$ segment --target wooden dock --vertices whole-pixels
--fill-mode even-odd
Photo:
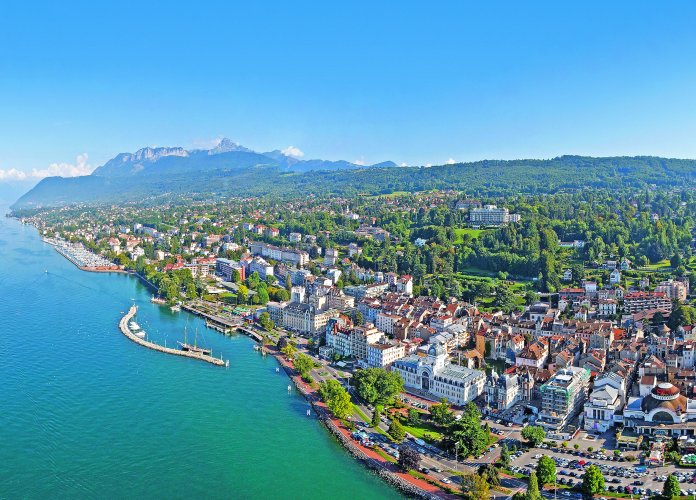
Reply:
[[[138,337],[131,332],[128,323],[136,313],[137,307],[133,305],[125,316],[119,321],[119,327],[122,333],[128,338],[134,342],[148,348],[161,352],[174,355],[186,357],[208,362],[218,366],[224,366],[227,364],[221,359],[212,357],[198,352],[184,351],[166,347],[160,345],[152,342],[147,341]]]
[[[229,319],[207,313],[190,305],[182,304],[182,309],[205,319],[206,326],[225,334],[229,334],[235,331],[242,333],[250,337],[259,343],[263,343],[263,336],[244,326],[243,321],[238,319]]]

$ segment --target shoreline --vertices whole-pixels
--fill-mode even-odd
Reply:
[[[304,383],[298,375],[294,372],[294,368],[284,360],[281,353],[264,345],[263,340],[251,335],[249,331],[237,325],[234,329],[247,336],[261,346],[261,350],[270,354],[283,369],[296,388],[313,409],[322,425],[356,461],[377,475],[389,485],[409,497],[430,500],[437,500],[451,496],[440,490],[440,494],[429,491],[401,477],[389,469],[385,463],[370,457],[353,442],[348,435],[341,431],[341,425],[331,417],[330,413],[319,399],[304,387]],[[167,348],[151,342],[146,341],[135,336],[128,327],[128,322],[135,314],[136,306],[131,306],[130,310],[119,322],[119,330],[130,340],[146,348],[165,353],[205,361],[218,366],[224,366],[225,362],[220,359],[189,352]],[[113,273],[133,276],[150,288],[154,287],[151,283],[136,271],[128,271],[115,265],[111,268],[104,269],[80,265],[54,245],[47,242],[61,255],[82,271],[97,273]],[[200,312],[184,308],[187,312],[196,316],[201,316]]]
[[[336,419],[332,418],[330,412],[320,400],[320,399],[305,387],[305,383],[278,351],[263,346],[276,360],[283,369],[295,386],[298,391],[310,405],[317,415],[318,419],[325,428],[355,460],[368,469],[376,474],[389,485],[408,496],[428,500],[440,500],[444,498],[456,498],[443,491],[439,494],[420,487],[416,484],[402,477],[392,470],[383,462],[369,456],[350,439],[348,430],[343,432],[341,423]]]

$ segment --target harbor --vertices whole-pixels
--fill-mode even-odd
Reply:
[[[229,362],[220,358],[216,358],[210,355],[210,351],[194,350],[181,350],[165,347],[141,338],[131,331],[129,323],[134,317],[137,311],[137,308],[134,304],[125,315],[121,319],[119,323],[119,328],[124,335],[135,343],[153,350],[169,354],[186,357],[203,361],[219,366],[229,366]]]
[[[121,268],[105,258],[89,250],[80,243],[72,243],[66,240],[59,238],[49,238],[47,237],[42,240],[53,247],[56,251],[81,270],[96,272],[125,272]]]
[[[196,307],[192,304],[182,304],[180,308],[197,316],[204,318],[206,326],[219,332],[225,334],[230,334],[235,331],[242,333],[250,337],[259,343],[263,343],[263,338],[260,334],[245,326],[242,318],[228,318],[213,314]]]

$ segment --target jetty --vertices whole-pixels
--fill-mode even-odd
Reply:
[[[229,334],[235,331],[242,333],[250,337],[259,343],[263,343],[264,339],[259,333],[255,332],[249,328],[244,326],[244,322],[238,318],[227,318],[212,314],[202,310],[190,304],[182,304],[181,308],[193,314],[205,319],[206,326],[225,334]]]
[[[137,311],[137,307],[133,305],[126,314],[119,322],[119,327],[122,333],[133,342],[153,350],[173,355],[186,357],[208,362],[218,366],[226,366],[225,361],[200,352],[179,350],[162,346],[158,344],[142,339],[132,333],[129,326],[129,322],[135,315]]]

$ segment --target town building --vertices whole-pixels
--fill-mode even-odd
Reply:
[[[520,216],[516,214],[509,214],[509,210],[506,208],[499,208],[495,205],[486,205],[482,208],[472,208],[469,213],[470,223],[475,226],[498,226],[505,225],[512,222],[517,222],[520,220]]]
[[[586,398],[590,377],[590,370],[576,367],[567,367],[558,371],[545,383],[540,388],[542,399],[542,406],[537,423],[550,430],[562,430],[571,418],[581,411]]]
[[[305,303],[290,302],[283,310],[283,325],[285,329],[296,331],[303,334],[315,334],[323,330],[330,319],[338,316],[339,312],[333,309],[329,309],[325,311],[319,311],[315,306]]]
[[[399,341],[391,341],[383,337],[378,342],[372,343],[367,345],[367,364],[369,367],[386,368],[390,367],[394,362],[404,357],[405,355],[405,345]]]
[[[448,363],[445,345],[439,343],[430,345],[426,356],[414,354],[394,362],[391,370],[398,373],[403,379],[406,388],[427,393],[436,398],[446,398],[451,404],[462,405],[480,396],[483,392],[486,377],[484,372]]]

